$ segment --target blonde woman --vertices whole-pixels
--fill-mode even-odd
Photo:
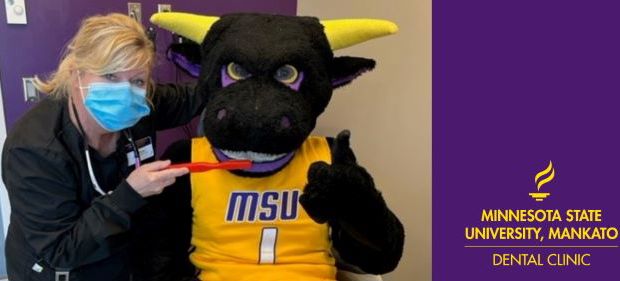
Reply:
[[[12,211],[6,243],[7,266],[10,281],[33,280],[131,280],[133,270],[129,260],[132,255],[132,233],[136,230],[135,219],[146,202],[145,198],[160,193],[178,177],[188,173],[187,169],[166,169],[170,161],[154,161],[155,130],[170,128],[187,123],[203,107],[203,97],[188,87],[168,85],[149,86],[150,73],[154,62],[153,46],[139,23],[122,14],[110,14],[103,16],[94,16],[84,20],[77,34],[73,37],[57,70],[47,81],[37,80],[36,85],[39,90],[50,95],[22,117],[7,137],[4,147],[2,163],[3,180],[8,190]]]

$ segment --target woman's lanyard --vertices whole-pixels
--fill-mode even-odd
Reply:
[[[89,150],[88,146],[88,142],[86,138],[85,132],[82,126],[75,106],[73,102],[73,98],[71,98],[71,103],[74,114],[81,134],[83,138],[85,156],[87,164],[90,180],[94,187],[97,192],[102,195],[111,194],[113,191],[105,192],[100,186],[95,176],[92,164]],[[129,129],[123,131],[124,135],[128,140],[132,148],[135,159],[135,166],[137,169],[141,165],[139,152],[136,146],[131,133]]]
[[[135,161],[135,168],[139,168],[141,165],[140,153],[133,139],[130,129],[125,129],[127,130],[123,130],[123,132],[125,136],[129,142],[132,149],[133,154]]]

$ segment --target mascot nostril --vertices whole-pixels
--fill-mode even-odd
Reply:
[[[217,120],[220,121],[224,118],[226,117],[227,113],[226,109],[220,109],[217,114]]]
[[[198,279],[214,281],[250,279],[255,280],[336,280],[337,265],[374,274],[384,274],[396,268],[402,254],[404,235],[403,226],[386,204],[368,172],[357,162],[349,141],[350,135],[347,130],[334,138],[310,135],[318,118],[329,102],[333,90],[347,84],[376,65],[373,60],[359,57],[334,57],[333,51],[396,32],[397,26],[389,21],[366,19],[353,19],[320,21],[316,18],[258,14],[229,14],[220,18],[180,13],[156,13],[151,19],[154,23],[199,43],[196,65],[203,66],[197,81],[207,96],[208,118],[203,119],[204,136],[173,144],[164,155],[174,162],[214,162],[234,160],[250,160],[253,167],[240,171],[215,171],[190,174],[164,190],[166,214],[170,214],[166,230],[174,229],[173,234],[152,247],[160,256],[154,266],[159,273],[166,268],[186,268],[185,277],[194,276],[195,270],[182,262],[189,260],[198,271]],[[164,280],[187,280],[173,274]],[[160,236],[171,231],[152,231]],[[187,254],[190,242],[195,250]]]
[[[285,129],[289,129],[291,127],[291,123],[290,119],[286,116],[283,116],[280,121],[281,128]]]

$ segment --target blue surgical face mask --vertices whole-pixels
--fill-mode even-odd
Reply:
[[[128,82],[109,83],[107,82],[95,82],[86,87],[80,87],[85,107],[90,114],[98,123],[101,127],[110,132],[116,132],[133,126],[143,117],[150,113],[150,108],[147,102],[145,89],[133,86]],[[88,89],[88,94],[84,96],[84,89]]]

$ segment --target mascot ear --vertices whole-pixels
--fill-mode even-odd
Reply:
[[[333,59],[331,70],[332,74],[332,85],[334,89],[343,86],[347,84],[364,73],[371,70],[375,67],[375,60],[359,57],[350,57],[346,56],[344,57],[337,57]]]
[[[180,43],[174,43],[170,45],[166,53],[167,58],[171,61],[178,67],[183,70],[188,74],[193,77],[198,77],[200,72],[201,66],[201,52],[200,45],[194,42],[188,40],[184,40]]]

